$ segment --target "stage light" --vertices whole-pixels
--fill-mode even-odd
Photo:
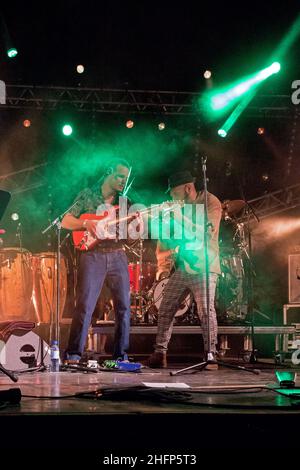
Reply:
[[[23,122],[23,126],[27,128],[31,126],[31,121],[29,119],[25,119]]]
[[[222,137],[223,138],[225,138],[227,136],[227,132],[223,129],[219,129],[218,131],[218,135]]]
[[[220,88],[216,91],[207,93],[201,98],[208,112],[215,114],[216,117],[234,105],[241,96],[252,93],[257,89],[258,85],[272,75],[279,72],[281,68],[279,62],[274,62],[268,67],[232,83],[226,87]],[[248,101],[248,96],[244,98]]]
[[[12,47],[7,50],[7,55],[9,58],[13,58],[17,56],[18,52],[16,48]]]
[[[259,135],[263,135],[265,133],[265,129],[263,127],[259,127],[257,130],[257,134]]]
[[[134,121],[130,120],[129,120],[127,121],[126,122],[126,127],[130,129],[134,127]]]
[[[77,68],[76,69],[79,74],[82,74],[84,71],[84,66],[82,65],[77,65]]]
[[[160,131],[165,129],[166,126],[164,122],[162,122],[158,124],[158,128]]]
[[[270,66],[270,70],[271,74],[274,74],[279,72],[281,68],[281,66],[279,62],[275,62]]]
[[[62,127],[62,131],[65,136],[70,136],[72,134],[73,130],[71,125],[70,124],[66,124]]]
[[[204,75],[204,78],[207,79],[211,78],[212,73],[211,72],[210,70],[206,70],[203,75]]]

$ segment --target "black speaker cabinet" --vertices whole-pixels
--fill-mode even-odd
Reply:
[[[288,258],[288,278],[289,298],[289,303],[300,303],[300,254],[290,254]]]

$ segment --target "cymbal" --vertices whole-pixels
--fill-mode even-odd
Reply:
[[[233,216],[240,212],[245,206],[246,204],[247,203],[243,200],[226,200],[222,202],[223,215],[222,213],[224,219],[229,216]]]

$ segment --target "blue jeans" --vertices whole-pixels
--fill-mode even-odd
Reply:
[[[89,328],[94,310],[105,279],[112,293],[115,313],[115,333],[113,359],[120,358],[124,360],[128,359],[127,352],[129,345],[130,319],[130,287],[127,258],[124,251],[119,250],[105,253],[98,251],[94,251],[82,253],[80,260],[79,272],[77,288],[77,302],[73,317],[68,345],[66,353],[66,359],[80,359],[85,346]]]

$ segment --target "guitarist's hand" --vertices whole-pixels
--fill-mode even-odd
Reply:
[[[96,231],[97,221],[93,220],[86,220],[85,229],[86,230],[94,237],[96,238]]]

